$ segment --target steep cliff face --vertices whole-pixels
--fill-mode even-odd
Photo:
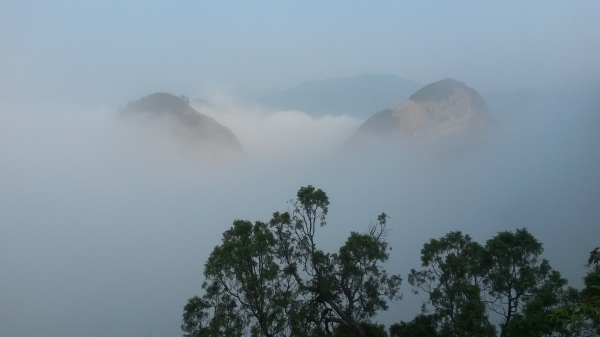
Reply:
[[[185,97],[179,97],[166,93],[155,93],[133,102],[129,102],[125,109],[120,112],[120,116],[124,118],[131,117],[146,117],[148,121],[155,122],[153,127],[160,126],[174,136],[185,141],[195,143],[207,147],[214,147],[229,151],[243,153],[242,146],[233,132],[228,128],[219,123],[212,118],[201,113],[193,109]]]
[[[469,146],[485,140],[495,128],[495,123],[489,114],[485,101],[475,90],[468,87],[463,83],[450,79],[446,79],[428,85],[415,92],[406,102],[390,110],[385,110],[376,114],[364,122],[350,141],[355,144],[365,142],[371,139],[401,141],[425,145],[437,145],[453,147]]]

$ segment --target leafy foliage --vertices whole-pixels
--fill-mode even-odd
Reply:
[[[364,333],[368,337],[387,337],[389,336],[384,325],[380,324],[365,322],[361,322],[360,326]],[[333,336],[336,337],[348,337],[355,336],[354,332],[349,328],[345,326],[341,325],[335,328]]]
[[[514,233],[506,231],[501,232],[486,243],[487,260],[488,264],[485,279],[490,299],[488,307],[493,311],[501,315],[503,319],[501,326],[503,336],[508,335],[508,329],[511,318],[522,309],[524,304],[528,303],[530,309],[538,300],[538,305],[544,294],[558,294],[566,283],[566,280],[560,278],[560,273],[552,270],[547,260],[538,260],[543,250],[542,244],[525,229],[517,229]],[[551,305],[556,303],[558,299],[554,298],[549,301]]]
[[[328,198],[322,190],[309,186],[300,189],[297,195],[297,200],[293,202],[293,213],[275,214],[271,223],[275,229],[280,243],[280,259],[285,262],[285,270],[296,279],[298,287],[308,306],[319,309],[320,315],[318,322],[325,332],[330,332],[329,326],[341,325],[349,329],[357,336],[366,335],[359,323],[369,320],[378,310],[387,310],[386,299],[395,300],[400,298],[398,292],[401,280],[397,275],[389,276],[380,264],[388,260],[387,243],[384,239],[387,233],[385,212],[380,215],[376,224],[369,227],[368,233],[362,234],[353,232],[337,254],[329,254],[317,248],[314,242],[317,225],[324,226],[329,203]]]
[[[408,279],[415,293],[422,291],[429,295],[423,306],[423,315],[411,322],[396,327],[416,331],[435,328],[438,335],[445,336],[496,336],[495,326],[491,324],[489,317],[492,313],[501,318],[500,327],[501,336],[535,336],[550,335],[561,330],[560,326],[552,322],[548,315],[552,309],[569,301],[573,296],[573,289],[565,290],[566,282],[557,271],[552,270],[548,261],[538,259],[543,250],[541,244],[525,229],[518,229],[514,232],[502,231],[486,242],[485,247],[471,240],[470,236],[457,232],[451,232],[439,239],[431,239],[421,251],[423,269],[419,271],[412,269]],[[426,316],[429,307],[434,313]]]
[[[331,254],[317,248],[315,241],[317,227],[325,226],[329,200],[322,190],[307,185],[299,190],[291,212],[275,213],[269,223],[235,220],[232,228],[223,234],[222,244],[215,247],[205,265],[204,274],[206,278],[203,287],[207,292],[202,298],[192,297],[184,309],[183,331],[190,336],[202,336],[208,334],[239,335],[249,331],[252,336],[299,336],[328,334],[362,336],[381,335],[385,328],[369,321],[378,311],[388,309],[387,300],[400,299],[399,290],[401,279],[398,275],[388,275],[382,265],[388,258],[386,236],[386,215],[382,213],[365,234],[353,232],[337,253]]]
[[[325,252],[316,245],[317,228],[325,226],[330,201],[324,191],[311,186],[300,188],[289,212],[276,212],[268,223],[235,220],[232,227],[223,233],[222,244],[215,247],[205,265],[204,296],[192,297],[184,308],[182,329],[187,337],[224,335],[229,336],[388,336],[384,326],[371,321],[378,312],[388,309],[388,302],[401,299],[399,292],[401,281],[400,275],[389,275],[383,266],[389,257],[386,225],[388,217],[383,212],[365,233],[352,232],[336,253]],[[584,279],[586,288],[582,291],[566,287],[567,281],[540,256],[543,251],[542,244],[525,229],[518,229],[513,232],[503,231],[487,241],[484,247],[469,236],[457,231],[425,243],[421,252],[422,270],[412,269],[408,277],[414,293],[425,292],[428,296],[422,307],[422,313],[409,322],[400,322],[389,327],[390,337],[422,336],[497,336],[496,326],[490,322],[490,314],[497,318],[501,336],[594,336],[600,334],[600,266],[595,266]]]
[[[600,266],[596,265],[593,270],[589,271],[584,278],[585,288],[580,292],[570,288],[569,300],[564,302],[560,307],[552,308],[549,313],[548,317],[552,323],[558,326],[565,336],[596,336],[600,335]]]
[[[437,322],[440,320],[434,315],[430,315],[420,314],[415,317],[412,321],[408,322],[403,322],[392,324],[389,329],[390,333],[390,337],[435,337],[439,336],[438,331],[438,326]]]
[[[435,315],[438,319],[441,329],[452,335],[477,335],[486,336],[495,335],[495,329],[488,321],[485,311],[485,305],[480,296],[482,280],[484,272],[483,268],[484,250],[482,246],[472,241],[470,237],[459,232],[450,232],[444,237],[437,240],[433,239],[426,243],[421,251],[423,270],[419,271],[412,269],[408,279],[416,294],[420,290],[429,294],[428,303],[433,306]]]
[[[182,329],[185,332],[184,337],[204,337],[216,335],[237,336],[242,336],[244,332],[245,321],[239,310],[235,301],[227,294],[215,295],[215,289],[207,289],[207,294],[203,299],[195,296],[189,300],[184,309]]]

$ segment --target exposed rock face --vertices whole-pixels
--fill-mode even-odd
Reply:
[[[350,141],[352,143],[363,142],[369,139],[393,139],[420,144],[425,144],[455,147],[462,147],[471,145],[485,140],[495,127],[495,123],[489,114],[485,101],[475,90],[468,87],[463,83],[450,79],[446,79],[426,86],[410,96],[409,100],[390,110],[384,110],[376,114],[364,122]]]
[[[144,97],[134,102],[129,102],[125,109],[120,112],[121,117],[136,116],[147,116],[152,120],[158,122],[176,136],[192,142],[207,146],[215,146],[235,152],[243,152],[242,147],[234,133],[228,128],[219,123],[212,118],[205,115],[193,109],[185,96],[179,97],[166,93],[157,93]]]

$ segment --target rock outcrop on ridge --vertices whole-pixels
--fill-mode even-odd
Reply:
[[[188,99],[184,96],[178,97],[168,93],[156,93],[144,97],[134,102],[129,102],[127,106],[119,113],[122,118],[145,116],[150,120],[154,121],[175,136],[184,140],[190,142],[206,147],[210,147],[222,149],[231,152],[236,152],[243,153],[242,146],[233,132],[228,128],[219,123],[212,118],[197,111],[190,106]]]
[[[473,89],[458,81],[451,79],[446,79],[425,86],[410,96],[409,100],[392,109],[380,111],[365,121],[349,141],[350,145],[357,145],[374,140],[390,140],[396,142],[415,143],[421,145],[428,145],[452,148],[461,148],[471,146],[485,141],[495,128],[495,122],[489,114],[487,106],[482,97]]]

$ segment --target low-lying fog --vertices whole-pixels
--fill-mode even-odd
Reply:
[[[336,251],[351,231],[364,231],[381,211],[391,215],[389,242],[393,248],[387,268],[392,272],[402,274],[404,298],[377,318],[384,324],[410,319],[420,310],[421,298],[413,295],[405,277],[411,268],[419,268],[422,243],[459,229],[482,243],[500,231],[526,227],[544,244],[544,257],[569,280],[570,285],[580,287],[588,252],[600,244],[597,234],[600,216],[600,106],[596,95],[584,95],[578,90],[563,90],[545,94],[523,113],[490,112],[500,124],[502,137],[488,147],[453,154],[425,153],[409,149],[338,153],[338,149],[363,121],[346,116],[315,119],[300,111],[267,112],[237,104],[222,96],[210,99],[213,108],[197,108],[231,129],[237,135],[246,153],[244,158],[224,162],[198,159],[198,154],[159,130],[121,123],[115,108],[88,109],[75,106],[20,105],[6,102],[0,103],[0,322],[2,336],[180,336],[181,314],[188,298],[201,293],[203,263],[234,219],[269,220],[273,211],[285,211],[300,186],[311,184],[326,191],[331,202],[328,224],[318,232],[320,248]]]

